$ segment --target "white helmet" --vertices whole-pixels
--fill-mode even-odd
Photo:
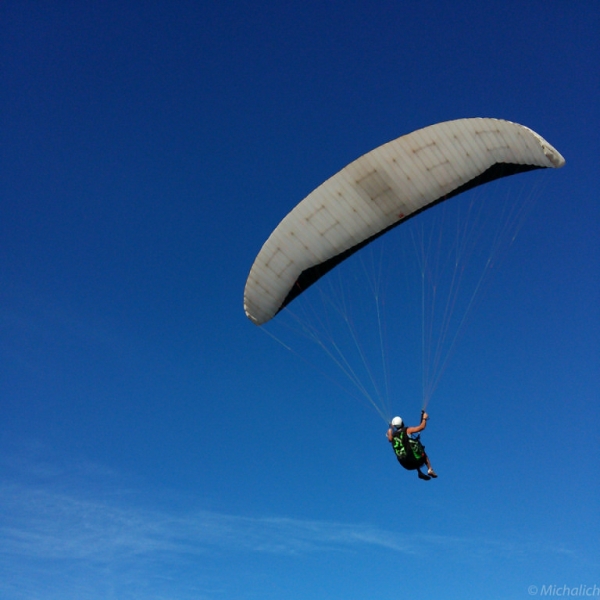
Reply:
[[[396,428],[401,428],[403,425],[403,421],[401,417],[397,416],[393,418],[391,422],[391,425]]]

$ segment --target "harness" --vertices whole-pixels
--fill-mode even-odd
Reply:
[[[392,433],[392,445],[397,458],[401,465],[408,470],[412,470],[420,468],[426,461],[424,447],[420,441],[420,435],[413,438],[408,435],[405,428],[402,428]]]

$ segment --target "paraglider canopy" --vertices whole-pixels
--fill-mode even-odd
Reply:
[[[441,123],[421,129],[385,144],[355,160],[312,192],[285,217],[264,244],[251,269],[244,292],[244,306],[247,317],[258,325],[264,324],[317,280],[352,254],[407,219],[440,202],[474,187],[502,177],[534,169],[563,167],[565,161],[561,154],[539,135],[527,127],[507,121],[488,118],[470,118]]]

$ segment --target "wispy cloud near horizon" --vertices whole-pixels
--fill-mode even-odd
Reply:
[[[35,486],[12,483],[0,485],[0,502],[3,507],[3,515],[0,519],[1,554],[39,559],[82,560],[104,562],[129,556],[172,555],[198,555],[217,552],[229,553],[242,551],[290,555],[315,552],[378,549],[409,555],[428,554],[435,550],[446,551],[450,548],[469,554],[481,554],[483,547],[486,553],[510,554],[519,551],[540,551],[569,554],[573,552],[564,548],[543,548],[537,545],[505,541],[438,535],[425,532],[418,534],[400,534],[365,523],[347,523],[276,516],[239,516],[207,510],[171,512],[141,508],[130,500],[118,502],[116,494],[111,500],[97,500],[84,495]]]
[[[213,597],[205,590],[224,585],[231,585],[230,580],[216,581],[214,564],[226,565],[226,570],[234,569],[243,553],[263,557],[267,565],[282,558],[295,560],[302,556],[320,553],[364,553],[367,548],[377,548],[410,554],[419,551],[414,541],[400,539],[373,526],[268,516],[238,516],[206,510],[185,511],[148,509],[137,504],[130,493],[110,495],[109,500],[95,499],[85,492],[64,491],[49,485],[12,483],[0,485],[0,503],[3,507],[0,523],[0,596],[10,598],[95,598],[99,597],[196,598]],[[191,588],[200,582],[205,589]]]
[[[520,555],[532,553],[574,555],[569,549],[544,546],[536,542],[447,536],[429,532],[399,533],[367,523],[349,523],[278,516],[243,516],[203,509],[149,508],[136,492],[118,485],[118,476],[94,465],[76,464],[77,479],[66,470],[54,469],[43,461],[34,469],[14,464],[8,471],[19,471],[22,477],[9,477],[0,487],[0,595],[9,598],[54,598],[139,597],[141,584],[146,598],[173,597],[172,590],[178,589],[178,598],[205,598],[213,595],[197,588],[173,589],[174,581],[201,582],[207,589],[222,584],[215,580],[213,564],[224,564],[231,570],[240,562],[243,554],[252,555],[268,565],[283,559],[299,562],[311,556],[327,555],[327,562],[342,557],[379,560],[381,555],[404,557],[404,562],[418,564],[437,555],[452,553],[457,563],[501,556],[518,560]],[[182,573],[194,573],[186,581]]]
[[[106,561],[117,556],[131,555],[170,554],[200,554],[210,551],[245,551],[292,555],[299,553],[350,549],[362,546],[370,546],[410,554],[419,553],[418,545],[408,536],[399,539],[397,535],[366,524],[353,524],[279,517],[256,517],[238,516],[205,510],[176,514],[79,497],[63,492],[14,484],[0,486],[0,500],[5,515],[0,521],[0,534],[3,540],[3,554],[10,553],[32,558]]]

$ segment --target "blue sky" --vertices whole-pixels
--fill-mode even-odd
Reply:
[[[600,586],[599,398],[600,362],[598,157],[600,149],[600,13],[595,2],[310,2],[7,2],[0,7],[0,238],[0,597],[10,599],[117,599],[364,598],[409,594],[423,598],[526,598],[541,594],[543,586]],[[384,437],[385,425],[375,411],[249,323],[241,307],[244,283],[256,252],[280,219],[313,188],[361,154],[404,133],[442,120],[487,115],[523,123],[547,138],[568,160],[561,171],[527,174],[502,190],[540,190],[517,240],[505,252],[463,334],[429,408],[432,419],[423,438],[440,478],[427,484],[399,468]],[[418,419],[420,403],[414,356],[399,341],[391,344],[400,380],[394,406],[410,422]]]

